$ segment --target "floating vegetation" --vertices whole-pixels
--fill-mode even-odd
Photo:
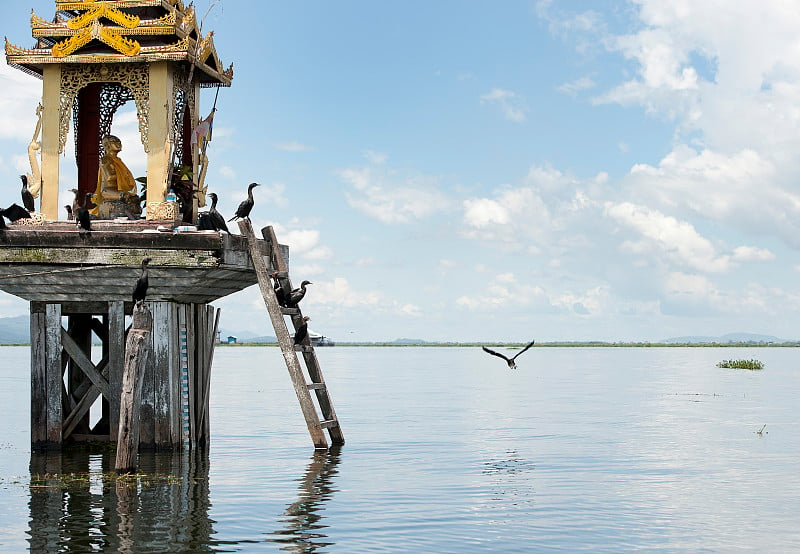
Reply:
[[[172,475],[139,473],[119,475],[115,472],[100,473],[36,474],[31,475],[30,488],[51,489],[59,490],[66,489],[76,489],[87,488],[92,485],[100,483],[107,485],[115,484],[121,486],[136,488],[144,488],[168,485],[181,485],[183,481],[182,477]]]
[[[751,359],[747,360],[724,360],[718,363],[716,367],[725,368],[743,369],[754,370],[760,370],[764,368],[764,364],[760,361],[755,359]]]

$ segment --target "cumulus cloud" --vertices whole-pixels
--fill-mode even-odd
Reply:
[[[492,105],[499,108],[505,119],[513,122],[520,123],[526,121],[526,113],[528,110],[523,98],[518,94],[512,91],[498,88],[494,88],[490,92],[485,94],[480,97],[481,104]]]
[[[386,224],[402,224],[413,223],[427,218],[449,207],[449,202],[446,196],[438,190],[438,179],[423,175],[406,175],[399,171],[384,167],[369,166],[343,169],[336,172],[340,179],[352,187],[346,194],[346,198],[351,207],[366,215]]]
[[[556,89],[560,92],[575,97],[580,92],[594,88],[596,84],[592,78],[585,76],[573,81],[562,84]]]

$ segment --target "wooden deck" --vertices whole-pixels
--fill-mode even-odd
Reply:
[[[120,301],[131,302],[131,291],[140,271],[141,259],[151,257],[148,300],[205,304],[243,289],[258,282],[248,254],[248,245],[245,237],[209,231],[183,232],[178,233],[158,231],[159,223],[95,221],[91,232],[79,232],[72,222],[49,222],[41,226],[10,225],[8,230],[0,233],[0,290],[33,302],[54,302],[75,303]],[[269,251],[265,242],[260,240],[265,257]],[[281,246],[282,254],[288,259],[288,247]]]

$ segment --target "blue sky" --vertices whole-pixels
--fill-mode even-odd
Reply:
[[[223,64],[235,63],[234,85],[220,91],[207,185],[220,195],[220,210],[231,215],[251,181],[258,181],[254,224],[275,226],[280,240],[291,246],[292,279],[314,281],[304,302],[313,330],[340,340],[391,340],[399,337],[472,341],[581,340],[655,340],[684,335],[714,335],[742,331],[800,339],[799,259],[800,235],[800,12],[781,0],[477,1],[220,1],[196,3],[205,31],[213,30]],[[10,197],[16,194],[40,94],[40,81],[0,66],[0,169]],[[224,330],[273,334],[255,286],[219,302]],[[3,32],[14,45],[30,46],[29,9],[46,18],[53,16],[53,1],[40,0],[0,5]],[[144,173],[144,154],[138,146],[133,112],[120,112],[113,128],[126,145],[121,155],[136,175]],[[25,312],[27,304],[3,293],[0,308],[7,316]],[[69,187],[71,155],[62,162],[62,190]],[[210,109],[214,91],[206,90],[203,110]]]

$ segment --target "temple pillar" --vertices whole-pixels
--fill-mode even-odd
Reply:
[[[47,220],[58,220],[59,198],[60,124],[61,82],[61,66],[57,64],[48,64],[43,66],[43,92],[42,137],[41,160],[42,186],[40,192],[40,211]]]
[[[150,75],[149,82],[150,98],[154,100],[149,106],[149,145],[147,162],[147,193],[148,219],[152,219],[150,207],[164,200],[167,193],[173,148],[172,127],[174,116],[173,76],[169,64],[165,62],[150,63]]]

